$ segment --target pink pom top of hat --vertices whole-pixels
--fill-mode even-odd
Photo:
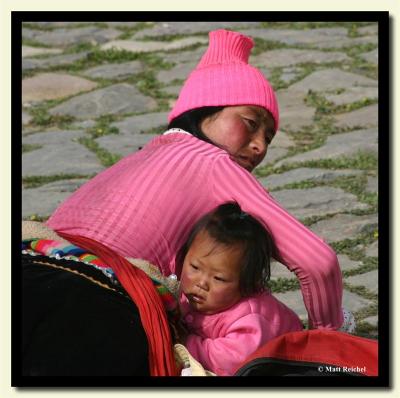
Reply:
[[[278,128],[279,120],[279,111],[276,96],[270,84],[259,70],[248,64],[250,54],[255,42],[249,37],[236,32],[219,29],[209,33],[209,46],[197,66],[191,73],[182,88],[178,98],[168,118],[169,122],[186,111],[206,106],[223,106],[256,105],[265,108],[273,116],[275,123],[275,132]]]
[[[209,65],[222,64],[226,64],[234,62],[240,62],[248,64],[250,53],[254,45],[253,39],[242,34],[221,29],[209,33],[209,46],[198,64],[197,68],[205,67]]]

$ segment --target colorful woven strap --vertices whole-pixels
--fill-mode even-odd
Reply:
[[[112,278],[115,277],[114,271],[97,256],[88,252],[84,249],[72,244],[67,244],[53,240],[43,239],[30,239],[22,241],[22,250],[32,253],[36,253],[50,257],[61,258],[75,261],[79,261],[91,266],[102,269],[104,273]],[[178,302],[174,295],[158,280],[151,276],[150,278],[160,297],[167,312],[168,318],[172,321],[179,319],[179,309]]]

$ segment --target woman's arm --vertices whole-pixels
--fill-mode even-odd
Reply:
[[[236,200],[244,210],[259,218],[268,228],[272,235],[280,255],[279,261],[286,265],[289,270],[294,272],[299,280],[304,301],[312,328],[338,329],[343,323],[342,307],[342,277],[337,257],[332,248],[285,210],[264,188],[251,174],[228,159],[223,158],[216,162],[212,175],[214,180],[214,197],[218,203],[230,200]]]

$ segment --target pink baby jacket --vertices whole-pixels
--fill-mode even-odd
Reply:
[[[243,299],[227,310],[213,315],[205,315],[192,310],[184,295],[181,299],[181,307],[183,319],[190,333],[185,345],[192,356],[202,364],[204,368],[222,376],[232,375],[239,365],[256,350],[270,340],[285,333],[303,330],[302,322],[295,313],[269,293],[265,292],[261,294]]]

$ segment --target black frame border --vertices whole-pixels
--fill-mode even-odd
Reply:
[[[392,263],[391,246],[391,227],[389,216],[392,206],[390,185],[392,176],[390,172],[393,147],[390,143],[392,132],[391,110],[392,96],[389,87],[392,72],[390,55],[392,51],[390,17],[388,11],[286,11],[273,12],[259,11],[221,12],[211,11],[190,12],[182,11],[31,11],[11,11],[12,55],[11,59],[12,81],[11,99],[12,103],[12,208],[12,247],[12,338],[12,371],[11,386],[25,390],[30,387],[60,388],[65,387],[90,387],[104,392],[104,387],[135,387],[144,389],[163,387],[175,388],[190,387],[215,387],[227,389],[241,387],[257,389],[281,387],[310,387],[314,388],[339,387],[389,387],[392,382],[390,348],[391,344],[392,310],[390,303],[392,288],[390,275]],[[379,74],[379,103],[378,107],[379,133],[379,261],[382,265],[379,269],[379,376],[354,378],[343,377],[325,378],[316,377],[282,378],[196,377],[125,378],[63,377],[29,377],[21,375],[20,282],[21,274],[17,264],[21,264],[20,255],[20,223],[21,218],[22,155],[21,131],[22,55],[22,22],[44,22],[42,21],[95,22],[124,21],[185,22],[214,21],[245,22],[378,22]]]

